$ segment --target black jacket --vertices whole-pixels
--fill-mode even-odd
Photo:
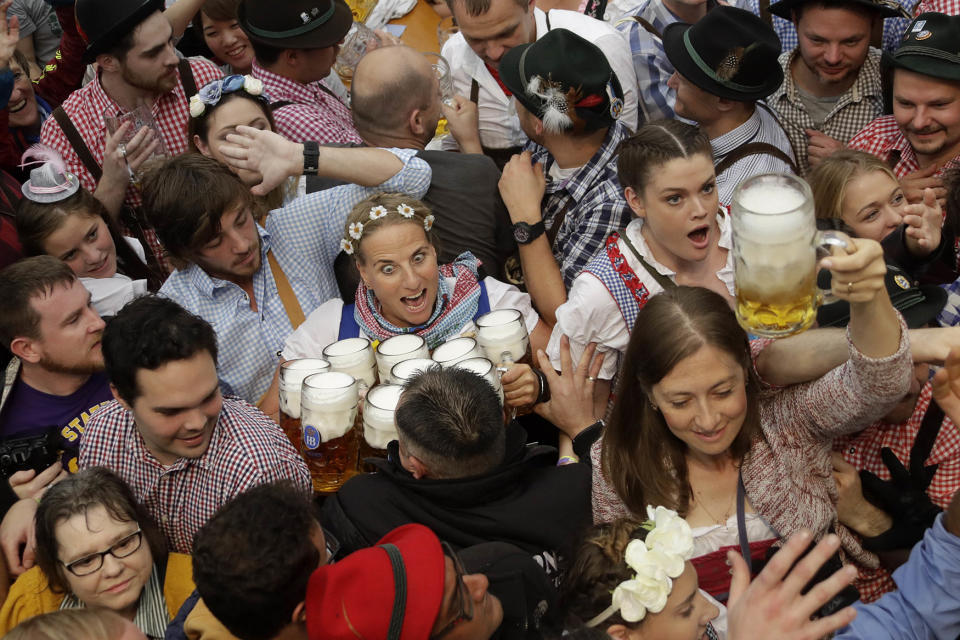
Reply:
[[[400,466],[396,440],[389,445],[389,459],[373,461],[379,472],[354,477],[323,504],[322,522],[341,543],[341,556],[374,543],[394,528],[409,523],[420,523],[432,529],[440,539],[459,549],[490,541],[509,542],[532,554],[561,550],[591,524],[591,473],[588,465],[576,464],[556,467],[557,451],[551,447],[525,444],[526,432],[514,422],[507,428],[506,449],[503,463],[485,475],[456,479],[416,479]]]

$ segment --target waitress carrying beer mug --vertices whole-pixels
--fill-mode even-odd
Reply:
[[[359,338],[382,342],[396,335],[409,334],[420,336],[430,351],[451,338],[476,331],[474,319],[489,311],[514,308],[520,312],[533,349],[544,348],[550,331],[534,310],[529,296],[516,288],[489,277],[478,279],[478,260],[469,253],[462,254],[452,264],[438,265],[431,230],[434,218],[427,206],[408,196],[397,194],[376,194],[358,204],[347,219],[341,246],[354,259],[361,276],[354,305],[347,305],[340,299],[329,300],[316,309],[286,341],[282,357],[289,359],[321,356],[325,348],[340,340]],[[535,404],[540,396],[540,377],[529,364],[513,364],[503,373],[502,382],[505,401],[511,407],[525,407]]]

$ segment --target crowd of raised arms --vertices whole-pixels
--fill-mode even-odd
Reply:
[[[379,0],[197,0],[0,0],[0,482],[0,638],[37,640],[532,640],[537,639],[704,640],[957,640],[960,628],[960,0]],[[408,42],[386,23],[413,10],[440,24],[437,43]]]

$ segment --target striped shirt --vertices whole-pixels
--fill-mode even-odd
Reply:
[[[115,401],[98,412],[85,431],[80,447],[80,469],[102,465],[114,471],[129,485],[136,498],[155,519],[166,539],[170,550],[190,554],[195,534],[220,507],[253,486],[287,479],[308,494],[312,489],[311,477],[306,465],[278,425],[256,408],[235,397],[224,397],[221,411],[206,452],[198,458],[181,458],[169,466],[163,466],[145,446],[132,414]]]
[[[783,151],[792,158],[794,156],[787,135],[774,116],[766,109],[759,105],[754,108],[754,112],[745,123],[726,133],[711,140],[714,164],[721,162],[725,157],[745,144],[761,142],[770,144]],[[736,161],[716,177],[720,203],[729,205],[736,187],[744,180],[755,175],[772,172],[793,173],[789,165],[777,157],[764,153],[758,153],[749,155]]]
[[[136,627],[146,635],[149,640],[163,640],[169,621],[168,607],[163,592],[163,587],[157,566],[154,565],[149,578],[142,591],[137,604],[137,610],[133,621]],[[72,593],[67,593],[61,602],[60,610],[86,608],[86,604]],[[146,545],[146,540],[141,543]]]
[[[791,66],[799,54],[797,49],[781,55],[779,60],[784,70],[784,82],[766,101],[778,114],[797,156],[798,166],[804,174],[809,170],[809,142],[805,129],[815,129],[845,144],[883,111],[883,100],[880,76],[881,51],[871,47],[854,83],[839,99],[824,121],[818,125],[806,110],[791,72]]]

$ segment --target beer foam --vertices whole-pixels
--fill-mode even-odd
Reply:
[[[509,353],[511,361],[517,361],[525,356],[528,345],[528,336],[522,315],[519,311],[512,309],[500,309],[486,314],[477,319],[477,341],[482,346],[487,358],[496,363],[500,363],[505,359],[503,355]]]
[[[403,386],[394,384],[381,384],[371,389],[366,396],[363,413],[364,425],[364,438],[371,447],[378,449],[385,449],[388,443],[398,437],[395,424],[395,410],[403,391]]]
[[[814,229],[811,223],[811,214],[808,210],[809,203],[802,192],[788,185],[772,183],[760,183],[746,187],[734,198],[737,205],[731,214],[735,222],[737,240],[745,239],[770,244],[790,242],[800,238],[809,238]]]
[[[482,377],[497,392],[502,406],[504,402],[504,396],[499,373],[490,359],[482,358],[473,358],[461,361],[455,364],[452,368],[458,368],[468,370]]]
[[[379,373],[379,377],[382,382],[389,380],[391,368],[401,361],[417,358],[430,358],[430,353],[425,341],[419,336],[412,334],[401,334],[387,339],[379,344],[376,351],[376,360]]]
[[[349,338],[329,344],[323,351],[323,355],[330,363],[332,370],[348,374],[370,386],[376,383],[376,361],[370,341],[365,338]]]
[[[279,394],[280,410],[290,417],[296,419],[300,418],[301,390],[303,380],[310,375],[328,370],[330,366],[326,360],[314,358],[305,358],[287,361],[281,365],[279,381]]]
[[[445,366],[450,366],[462,360],[481,356],[483,355],[475,339],[466,337],[458,337],[449,340],[436,347],[432,357],[434,361]]]
[[[308,376],[303,383],[301,402],[301,414],[303,427],[312,426],[318,431],[323,442],[343,436],[353,425],[359,399],[357,382],[353,377],[345,373],[331,371]]]
[[[414,359],[406,360],[397,364],[391,369],[390,377],[392,384],[402,385],[416,374],[420,372],[428,370],[433,367],[438,366],[438,363],[433,360],[424,358],[416,358]]]

